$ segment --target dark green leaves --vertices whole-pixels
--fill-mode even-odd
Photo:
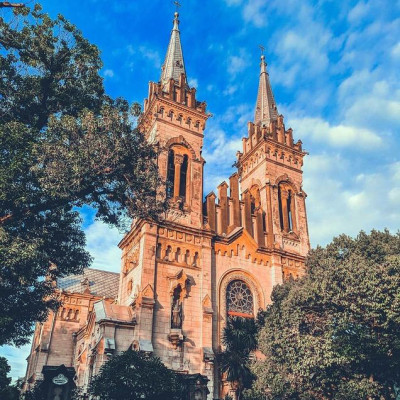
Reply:
[[[307,275],[300,280],[288,282],[274,289],[273,304],[266,310],[265,325],[260,334],[259,347],[266,356],[266,360],[256,366],[253,372],[258,376],[256,387],[273,399],[394,399],[394,385],[400,383],[400,236],[384,232],[373,231],[368,235],[362,231],[356,239],[343,235],[335,239],[325,248],[318,247],[310,252],[307,263]]]
[[[99,72],[102,65],[99,50],[82,36],[81,32],[61,16],[53,20],[37,4],[33,10],[21,8],[7,21],[0,19],[0,291],[0,345],[7,343],[22,344],[27,341],[34,322],[46,319],[48,309],[57,307],[53,281],[68,274],[77,273],[90,264],[90,256],[85,250],[85,236],[81,229],[81,219],[74,209],[86,205],[96,208],[96,217],[121,229],[128,228],[132,218],[158,218],[166,206],[159,192],[161,182],[155,162],[157,154],[132,123],[138,112],[138,106],[130,107],[126,100],[120,99],[113,100],[104,94],[103,82]]]
[[[180,382],[175,373],[167,369],[157,357],[149,356],[142,352],[128,350],[120,355],[112,357],[101,369],[98,375],[93,378],[90,387],[90,393],[95,396],[100,400],[132,400],[136,399],[151,400],[180,400],[182,387]]]

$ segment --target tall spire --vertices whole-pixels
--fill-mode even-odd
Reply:
[[[261,57],[261,61],[260,65],[261,67],[259,83],[254,122],[255,124],[268,125],[272,121],[276,121],[277,119],[278,113],[275,101],[271,87],[269,79],[269,75],[266,69],[267,65],[265,61],[265,57],[262,53]]]
[[[185,75],[185,83],[187,83],[186,74],[182,50],[180,38],[179,23],[179,13],[175,12],[174,16],[173,27],[169,44],[167,52],[164,63],[162,67],[161,82],[164,89],[168,89],[168,83],[171,78],[178,81],[183,72]]]

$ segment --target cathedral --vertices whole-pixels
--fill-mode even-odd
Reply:
[[[159,223],[137,220],[119,244],[122,254],[120,274],[88,268],[83,275],[67,277],[59,280],[57,289],[63,302],[58,312],[50,313],[47,321],[36,326],[26,374],[26,388],[32,387],[37,381],[50,379],[55,398],[67,398],[63,390],[69,380],[85,392],[92,377],[111,356],[131,348],[155,354],[170,369],[194,378],[195,399],[220,399],[231,389],[218,372],[215,355],[221,350],[221,334],[229,316],[253,318],[270,303],[272,288],[290,277],[296,278],[303,273],[305,257],[310,247],[305,203],[306,195],[302,188],[302,167],[304,154],[301,141],[294,142],[292,129],[285,129],[283,116],[279,114],[271,87],[265,59],[261,56],[258,92],[255,102],[254,121],[248,122],[235,165],[237,171],[217,187],[217,193],[203,194],[204,164],[202,150],[207,118],[206,103],[196,99],[196,88],[189,88],[180,39],[179,14],[175,13],[171,35],[160,79],[149,83],[148,94],[138,126],[148,141],[162,149],[157,162],[160,174],[167,183],[166,192],[170,206],[166,219]]]

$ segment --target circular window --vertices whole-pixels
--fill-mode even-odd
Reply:
[[[246,283],[240,280],[235,280],[230,282],[227,288],[226,298],[227,304],[227,311],[229,315],[233,315],[247,317],[253,317],[254,311],[254,304],[252,292]]]

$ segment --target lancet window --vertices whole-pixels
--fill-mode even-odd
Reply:
[[[244,281],[240,280],[234,280],[228,284],[226,292],[226,296],[227,312],[229,316],[239,316],[249,318],[254,318],[254,301],[252,292],[248,285]]]
[[[173,150],[169,150],[168,155],[167,177],[167,198],[169,198],[173,197],[174,191],[174,176],[175,172],[174,161],[174,152]]]
[[[189,169],[190,163],[188,155],[184,153],[188,151],[181,146],[175,146],[168,151],[167,169],[167,186],[166,190],[167,198],[172,198],[175,200],[179,199],[185,203],[187,201],[189,189]]]
[[[280,184],[278,191],[279,203],[280,223],[281,229],[285,232],[296,232],[296,217],[295,212],[294,193],[290,186],[284,184]]]

